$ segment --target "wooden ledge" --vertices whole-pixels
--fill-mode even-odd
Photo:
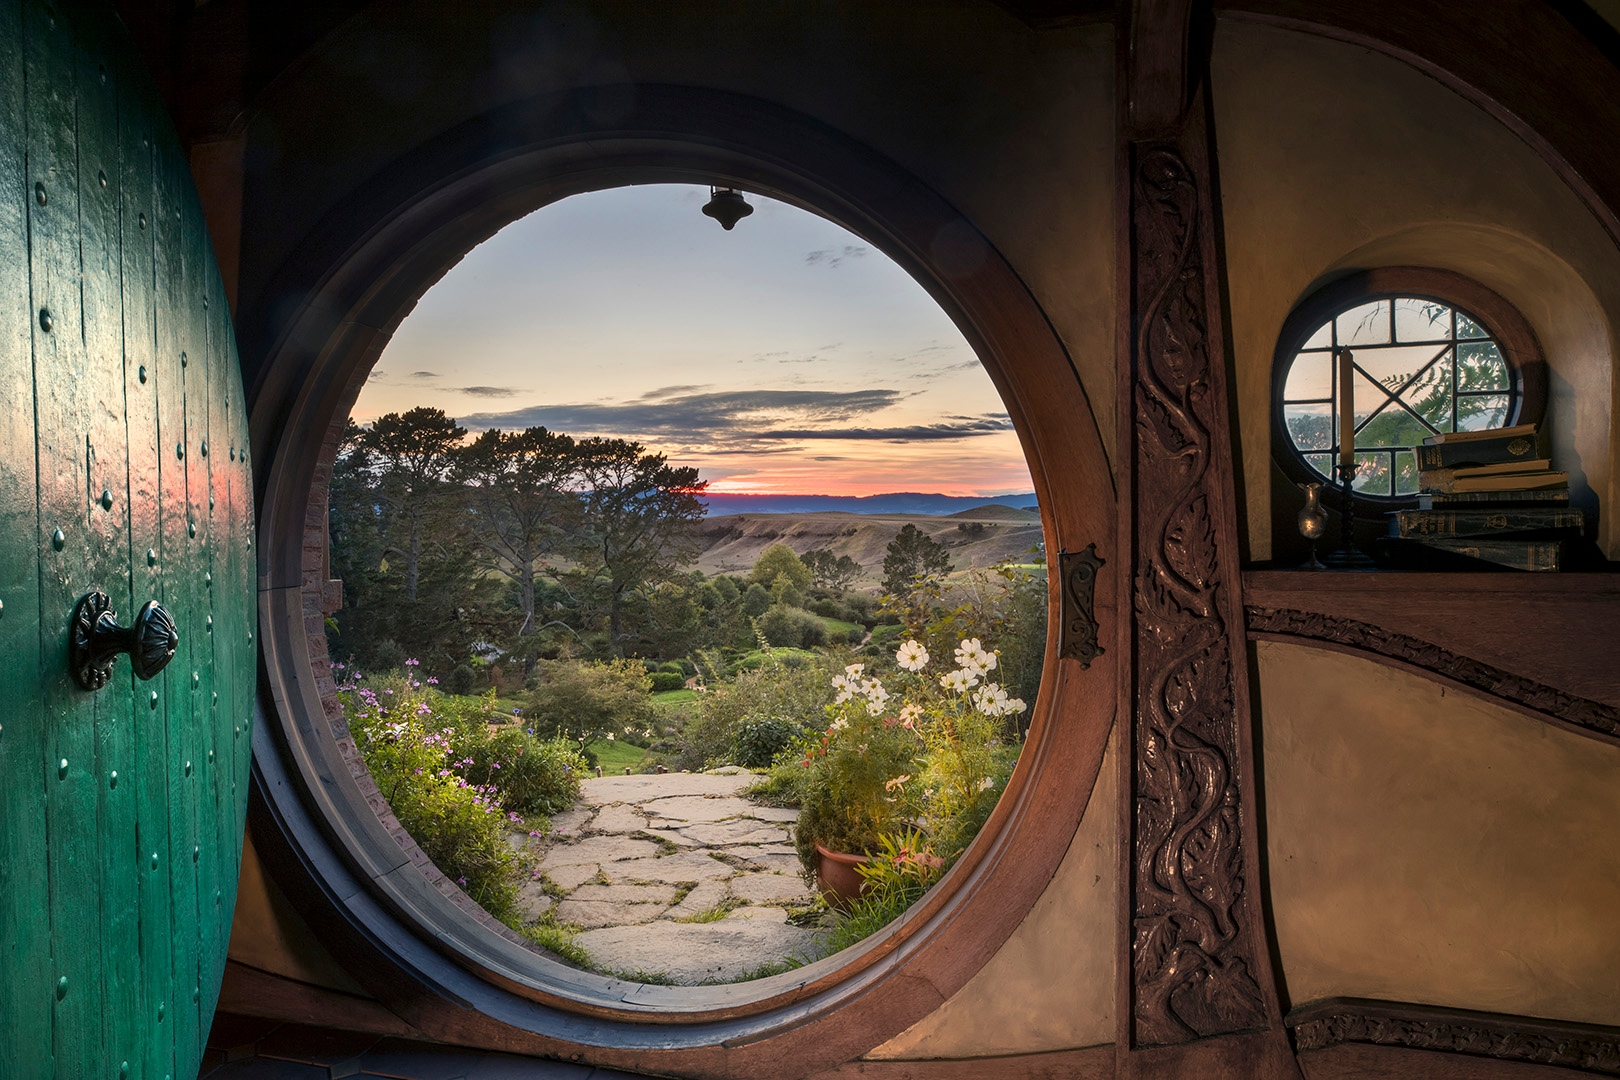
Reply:
[[[1620,705],[1620,666],[1613,662],[1613,643],[1620,634],[1620,574],[1491,574],[1302,571],[1255,569],[1243,573],[1244,603],[1249,612],[1250,638],[1297,639],[1383,657],[1407,667],[1421,669],[1528,710],[1611,735]]]

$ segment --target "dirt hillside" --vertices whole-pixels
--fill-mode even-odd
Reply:
[[[701,551],[696,568],[710,574],[747,572],[765,548],[780,540],[798,553],[826,547],[836,555],[848,555],[864,568],[856,586],[874,586],[880,581],[886,548],[905,524],[912,524],[946,547],[954,568],[959,571],[1006,561],[1027,562],[1030,550],[1043,540],[1038,513],[1002,506],[989,506],[948,515],[876,515],[835,512],[796,514],[745,514],[710,517],[695,528]]]

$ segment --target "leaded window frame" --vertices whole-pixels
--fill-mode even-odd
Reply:
[[[1503,426],[1544,422],[1547,398],[1547,372],[1544,356],[1533,329],[1521,313],[1502,296],[1476,280],[1453,271],[1427,267],[1401,266],[1359,271],[1334,280],[1310,293],[1290,314],[1279,335],[1273,361],[1271,395],[1272,462],[1293,485],[1324,481],[1322,476],[1309,465],[1288,428],[1285,409],[1286,383],[1295,358],[1321,326],[1339,315],[1375,301],[1409,297],[1442,304],[1473,317],[1496,344],[1509,370],[1508,404]],[[1354,496],[1357,517],[1380,518],[1388,511],[1416,506],[1416,494],[1381,494],[1358,490]]]

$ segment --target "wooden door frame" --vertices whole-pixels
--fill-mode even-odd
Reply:
[[[1117,684],[1113,649],[1088,663],[1058,658],[1058,582],[1050,592],[1046,673],[1023,758],[983,835],[939,886],[883,935],[798,971],[728,988],[676,988],[625,984],[546,961],[504,936],[454,887],[412,867],[411,843],[389,834],[342,720],[325,654],[325,491],[338,434],[374,360],[416,300],[475,244],[525,213],[567,195],[632,182],[730,183],[811,209],[858,233],[913,274],[963,330],[1000,390],[1030,462],[1050,553],[1093,545],[1109,570],[1096,581],[1095,616],[1109,641],[1117,611],[1114,484],[1090,403],[1058,336],[1013,269],[969,220],[902,168],[812,119],[757,100],[692,88],[639,86],[634,114],[611,125],[596,123],[582,94],[505,106],[402,158],[325,218],[264,292],[283,307],[243,313],[243,351],[254,374],[249,393],[260,496],[260,582],[264,677],[255,736],[254,839],[281,884],[331,950],[378,1000],[432,1038],[663,1073],[724,1077],[805,1075],[863,1054],[935,1010],[987,962],[1038,900],[1066,851],[1090,795],[1114,716]]]

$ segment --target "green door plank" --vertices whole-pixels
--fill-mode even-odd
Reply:
[[[39,766],[45,776],[55,999],[51,1031],[56,1074],[92,1077],[99,1072],[104,1005],[99,916],[92,886],[99,869],[93,699],[71,681],[65,663],[68,617],[76,599],[92,586],[94,535],[90,529],[89,448],[81,421],[96,412],[97,380],[87,360],[79,292],[81,283],[76,114],[78,54],[69,20],[34,0],[25,4],[26,123],[30,173],[44,186],[46,200],[30,203],[30,281],[33,294],[36,433],[38,459],[41,689],[52,752]]]
[[[210,370],[206,299],[208,241],[200,216],[190,204],[182,204],[180,225],[184,276],[183,357],[190,358],[182,367],[186,438],[188,571],[187,576],[191,630],[189,635],[191,674],[188,743],[192,748],[190,777],[198,884],[197,898],[198,976],[192,992],[198,1018],[199,1044],[206,1038],[211,1010],[202,999],[202,987],[213,982],[216,962],[222,970],[223,956],[212,925],[219,915],[222,897],[218,883],[220,836],[217,823],[211,698],[213,685],[212,636],[205,631],[208,587],[205,579],[210,559],[209,462]]]
[[[0,131],[14,134],[0,141],[0,266],[13,269],[0,277],[0,401],[7,403],[0,411],[0,650],[7,662],[0,665],[0,972],[0,1047],[24,1047],[50,1031],[53,996],[48,919],[40,917],[49,907],[44,777],[39,765],[50,751],[39,694],[39,563],[32,363],[32,313],[28,280],[27,207],[34,196],[20,133],[25,130],[21,5],[19,0],[0,0]],[[0,1079],[39,1080],[52,1074],[48,1037],[41,1053],[6,1054],[0,1062]]]
[[[160,462],[155,364],[155,301],[153,291],[153,183],[151,135],[158,121],[148,97],[136,90],[138,75],[128,58],[119,67],[121,85],[119,127],[122,210],[121,214],[125,413],[129,454],[128,495],[133,594],[142,601],[159,597],[159,476]],[[149,684],[135,691],[138,912],[142,990],[136,1021],[138,1030],[167,1033],[157,1011],[172,999],[166,732]],[[173,1045],[163,1037],[144,1039],[137,1075],[160,1080],[175,1073]]]
[[[180,218],[185,187],[178,155],[171,151],[162,132],[153,132],[156,147],[154,216],[149,226],[155,231],[154,281],[157,293],[156,346],[160,449],[161,602],[172,612],[191,612],[188,518],[187,451],[182,353],[186,342],[186,298]],[[199,980],[197,937],[197,861],[192,854],[198,846],[193,778],[185,767],[198,749],[191,735],[191,651],[195,635],[189,625],[179,625],[181,642],[175,658],[158,678],[167,729],[172,990],[165,1021],[177,1053],[176,1068],[194,1056],[201,1037],[197,1005],[192,996]]]
[[[81,55],[76,64],[81,282],[89,412],[80,416],[88,447],[90,579],[110,595],[121,622],[128,626],[144,599],[132,593],[129,542],[127,432],[126,428],[119,211],[120,184],[117,77],[105,60],[116,28],[106,13],[94,10],[79,14]],[[138,688],[128,664],[119,666],[106,692],[91,695],[95,716],[95,784],[98,791],[98,871],[96,880],[102,947],[100,954],[104,1033],[100,1056],[100,1076],[116,1077],[138,1064],[139,958],[138,941],[135,795],[131,704]]]

